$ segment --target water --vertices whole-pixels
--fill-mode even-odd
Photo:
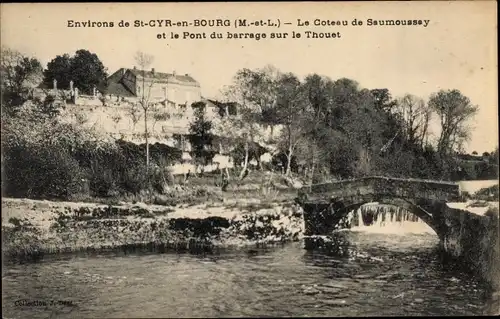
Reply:
[[[436,250],[438,239],[421,221],[396,220],[387,218],[383,223],[376,218],[370,227],[363,222],[349,230],[343,232],[354,249],[349,257],[336,257],[317,251],[305,251],[301,242],[270,249],[224,252],[206,256],[164,254],[117,255],[111,254],[88,257],[68,257],[31,264],[10,266],[3,274],[3,318],[160,317],[297,316],[337,316],[478,315],[487,301],[484,288],[469,275],[452,271],[442,264]],[[22,304],[19,300],[30,301],[32,305]],[[404,227],[411,231],[403,232]]]

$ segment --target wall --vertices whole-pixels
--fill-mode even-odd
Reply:
[[[136,105],[134,100],[129,98],[119,101],[107,102],[105,107],[98,97],[94,98],[89,96],[80,96],[76,104],[68,104],[66,108],[63,112],[64,119],[69,122],[75,122],[79,124],[94,128],[104,133],[110,134],[115,138],[121,138],[136,143],[144,143],[144,119],[142,109]],[[189,128],[191,123],[194,119],[194,113],[191,107],[183,108],[158,105],[158,113],[168,115],[167,119],[155,121],[152,116],[149,116],[148,129],[151,143],[160,142],[176,147],[169,139],[175,134],[189,134]],[[220,120],[217,109],[210,107],[206,109],[206,117],[213,122],[214,131],[216,133]],[[138,121],[134,124],[132,118],[131,111],[135,106]]]
[[[196,83],[178,81],[173,77],[168,79],[156,80],[152,83],[151,79],[147,79],[144,84],[144,89],[151,99],[151,100],[160,101],[168,100],[174,102],[177,106],[186,104],[189,106],[194,102],[201,100],[201,87]],[[139,96],[142,95],[143,85],[141,78],[138,78],[135,89]]]
[[[444,237],[443,246],[445,250],[456,262],[461,263],[474,272],[482,275],[487,281],[491,283],[494,291],[500,291],[500,253],[499,228],[498,208],[494,214],[483,216],[477,215],[464,210],[445,207],[444,212],[445,221],[448,231]]]
[[[459,185],[451,183],[420,180],[377,177],[366,177],[355,179],[314,185],[307,187],[303,190],[309,197],[318,199],[320,198],[328,200],[332,197],[339,198],[365,195],[370,194],[379,195],[391,195],[399,197],[419,198],[452,201],[459,197]]]

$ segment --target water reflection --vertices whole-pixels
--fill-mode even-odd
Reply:
[[[380,232],[381,227],[392,227],[389,222],[370,228],[345,230],[334,233],[330,237],[345,248],[328,251],[324,246],[305,251],[306,241],[275,248],[266,248],[238,251],[221,251],[206,255],[148,254],[110,254],[87,258],[76,256],[26,265],[11,266],[3,275],[3,313],[8,318],[25,318],[134,317],[213,317],[236,316],[325,316],[480,315],[487,301],[484,287],[471,276],[451,270],[442,263],[436,250],[438,240],[435,234],[426,232],[401,234]],[[15,305],[18,299],[35,300],[65,300],[73,303],[39,307]]]

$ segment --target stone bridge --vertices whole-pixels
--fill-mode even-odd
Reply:
[[[382,204],[390,204],[404,208],[416,215],[434,229],[440,238],[446,232],[442,213],[438,206],[443,206],[446,202],[457,201],[460,195],[459,184],[447,182],[424,180],[391,178],[374,176],[355,179],[345,180],[329,183],[306,186],[299,191],[298,203],[304,208],[306,226],[305,235],[325,235],[332,231],[341,219],[351,211],[369,202],[378,202]]]
[[[414,214],[426,223],[436,232],[445,251],[460,262],[466,264],[468,268],[481,273],[497,290],[500,285],[499,230],[498,210],[495,214],[480,216],[465,210],[450,208],[446,202],[459,202],[460,192],[459,185],[455,183],[429,180],[405,179],[375,176],[307,186],[300,189],[296,202],[304,209],[305,231],[305,236],[326,235],[331,235],[338,225],[348,213],[367,203],[374,202],[399,206]]]

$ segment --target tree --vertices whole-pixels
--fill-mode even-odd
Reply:
[[[98,86],[102,82],[106,80],[107,76],[107,72],[105,67],[96,54],[87,50],[79,49],[71,59],[71,75],[75,85],[83,92],[89,94],[93,94],[93,88]]]
[[[45,71],[44,69],[44,82],[47,87],[52,87],[54,79],[57,81],[57,87],[63,89],[69,88],[70,81],[72,80],[71,65],[72,60],[69,54],[62,54],[64,55],[59,55],[48,63]]]
[[[135,103],[131,103],[126,109],[126,113],[130,118],[132,122],[133,127],[134,131],[137,124],[140,120],[142,116],[142,110],[139,105],[138,105]]]
[[[457,165],[454,156],[455,153],[463,151],[463,143],[468,140],[471,132],[467,122],[474,117],[478,110],[477,106],[471,104],[470,100],[458,90],[453,90],[443,90],[431,95],[428,103],[430,108],[438,115],[440,122],[440,126],[441,130],[437,145],[437,150],[442,168],[443,176],[449,178],[451,173]]]
[[[26,102],[31,95],[34,88],[41,83],[43,69],[40,62],[35,58],[31,58],[23,55],[19,52],[2,46],[1,53],[1,63],[0,67],[2,98],[2,105],[5,111],[10,112],[15,112],[15,110],[25,102]]]
[[[478,110],[477,106],[471,104],[470,100],[457,89],[446,91],[442,90],[432,95],[429,100],[429,106],[438,116],[440,121],[441,131],[438,141],[437,150],[441,156],[448,156],[454,151],[460,151],[464,142],[470,137],[470,129],[466,123],[474,117]]]
[[[194,121],[190,125],[190,132],[189,139],[196,164],[206,166],[213,157],[212,146],[214,138],[213,134],[211,133],[212,127],[212,122],[206,118],[205,103],[203,102],[196,102],[191,106],[194,110]]]
[[[407,142],[411,145],[418,145],[421,149],[427,139],[429,124],[431,117],[431,110],[424,100],[411,94],[407,94],[398,99],[393,111],[399,119],[402,124],[402,133]]]
[[[93,94],[93,88],[96,87],[104,81],[107,77],[107,70],[96,54],[84,49],[79,49],[72,57],[68,54],[59,55],[48,63],[47,68],[44,72],[44,83],[48,86],[53,86],[53,80],[56,80],[58,88],[64,89],[68,89],[70,85],[70,81],[73,81],[75,87],[76,87],[84,93],[89,94]]]
[[[309,164],[308,169],[311,183],[315,182],[314,175],[316,171],[325,169],[328,164],[329,152],[324,143],[325,139],[328,134],[329,129],[326,124],[326,117],[332,107],[333,99],[331,95],[332,92],[333,82],[330,78],[324,77],[317,74],[307,75],[304,81],[303,86],[312,114],[308,126],[309,130],[306,134],[306,140],[303,145],[299,143],[299,156]]]
[[[149,175],[150,158],[149,149],[149,142],[148,119],[149,114],[153,111],[154,106],[151,102],[151,89],[156,81],[155,74],[153,73],[150,74],[150,78],[147,79],[146,71],[153,62],[155,58],[151,55],[138,51],[135,56],[135,60],[137,64],[140,68],[140,72],[141,76],[137,78],[140,88],[138,96],[138,103],[141,108],[143,112],[144,126],[144,133],[146,148],[146,169]]]
[[[499,163],[499,150],[498,145],[492,153],[491,151],[489,158],[489,162],[494,165],[498,165]]]
[[[393,100],[391,95],[388,89],[384,88],[385,89],[372,89],[370,92],[373,96],[375,100],[375,107],[379,109],[384,111],[389,112],[397,105],[396,101]]]
[[[306,92],[300,81],[295,75],[289,73],[280,76],[277,97],[277,117],[280,124],[284,125],[284,129],[281,137],[287,159],[287,164],[285,173],[286,177],[290,174],[291,168],[292,157],[297,146],[301,141],[305,139],[307,130],[307,117],[308,113]]]
[[[245,152],[243,167],[239,177],[241,181],[247,174],[250,150],[254,143],[261,135],[261,128],[259,125],[262,119],[262,114],[260,105],[256,103],[255,87],[251,84],[254,78],[254,73],[248,69],[242,69],[237,72],[233,79],[233,83],[225,89],[223,93],[227,100],[231,102],[236,102],[238,109],[238,113],[236,116],[224,117],[218,127],[218,135],[227,137],[237,144],[242,144]]]
[[[251,76],[251,81],[248,82],[251,88],[250,93],[249,100],[253,102],[260,110],[262,123],[270,127],[271,129],[271,136],[273,136],[274,128],[279,122],[279,117],[277,107],[277,102],[278,92],[280,88],[280,79],[282,75],[281,71],[270,65],[268,65],[263,68],[252,71],[246,76]]]

